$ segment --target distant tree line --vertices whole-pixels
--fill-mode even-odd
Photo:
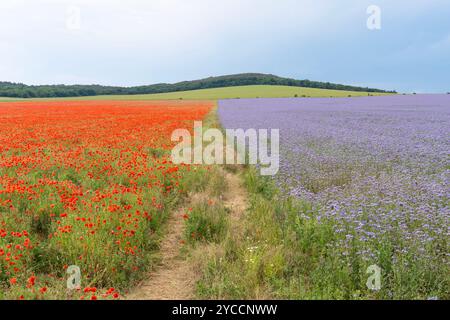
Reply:
[[[125,87],[93,85],[27,85],[20,83],[0,82],[0,96],[6,97],[25,98],[41,98],[64,97],[92,96],[101,95],[124,95],[147,94],[175,92],[202,89],[251,85],[275,85],[312,88],[354,91],[375,92],[381,93],[386,92],[396,93],[394,91],[388,91],[377,89],[314,81],[306,80],[298,80],[280,77],[268,74],[247,73],[215,77],[210,77],[205,79],[190,81],[185,81],[173,84],[169,84],[163,83],[143,86]]]

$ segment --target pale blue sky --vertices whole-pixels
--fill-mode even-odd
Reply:
[[[450,92],[450,0],[263,0],[71,0],[0,0],[0,81],[12,81],[30,84],[79,83],[94,83],[116,85],[134,85],[181,81],[216,75],[246,72],[261,72],[296,78],[392,89],[404,92]],[[365,24],[369,16],[366,11],[371,4],[381,7],[381,30],[369,30]]]

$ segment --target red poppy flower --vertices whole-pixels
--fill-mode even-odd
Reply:
[[[28,278],[27,283],[27,287],[29,287],[29,288],[34,286],[35,285],[36,277],[34,276],[32,276]]]

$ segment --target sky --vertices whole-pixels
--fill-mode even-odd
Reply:
[[[408,92],[426,93],[450,92],[450,0],[196,0],[0,0],[0,80],[33,84],[93,84],[130,86],[198,79],[211,76],[248,72],[270,73],[285,77],[332,82]]]

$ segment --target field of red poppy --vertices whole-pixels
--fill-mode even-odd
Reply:
[[[212,102],[84,101],[59,102],[13,102],[0,104],[0,298],[24,299],[55,298],[110,299],[119,298],[121,290],[140,278],[153,259],[152,255],[157,249],[157,240],[168,214],[187,191],[185,176],[198,169],[186,165],[179,167],[169,161],[171,147],[170,134],[175,128],[192,128],[193,120],[201,120],[211,111]],[[67,268],[72,265],[80,266],[82,276],[82,290],[66,291]]]

